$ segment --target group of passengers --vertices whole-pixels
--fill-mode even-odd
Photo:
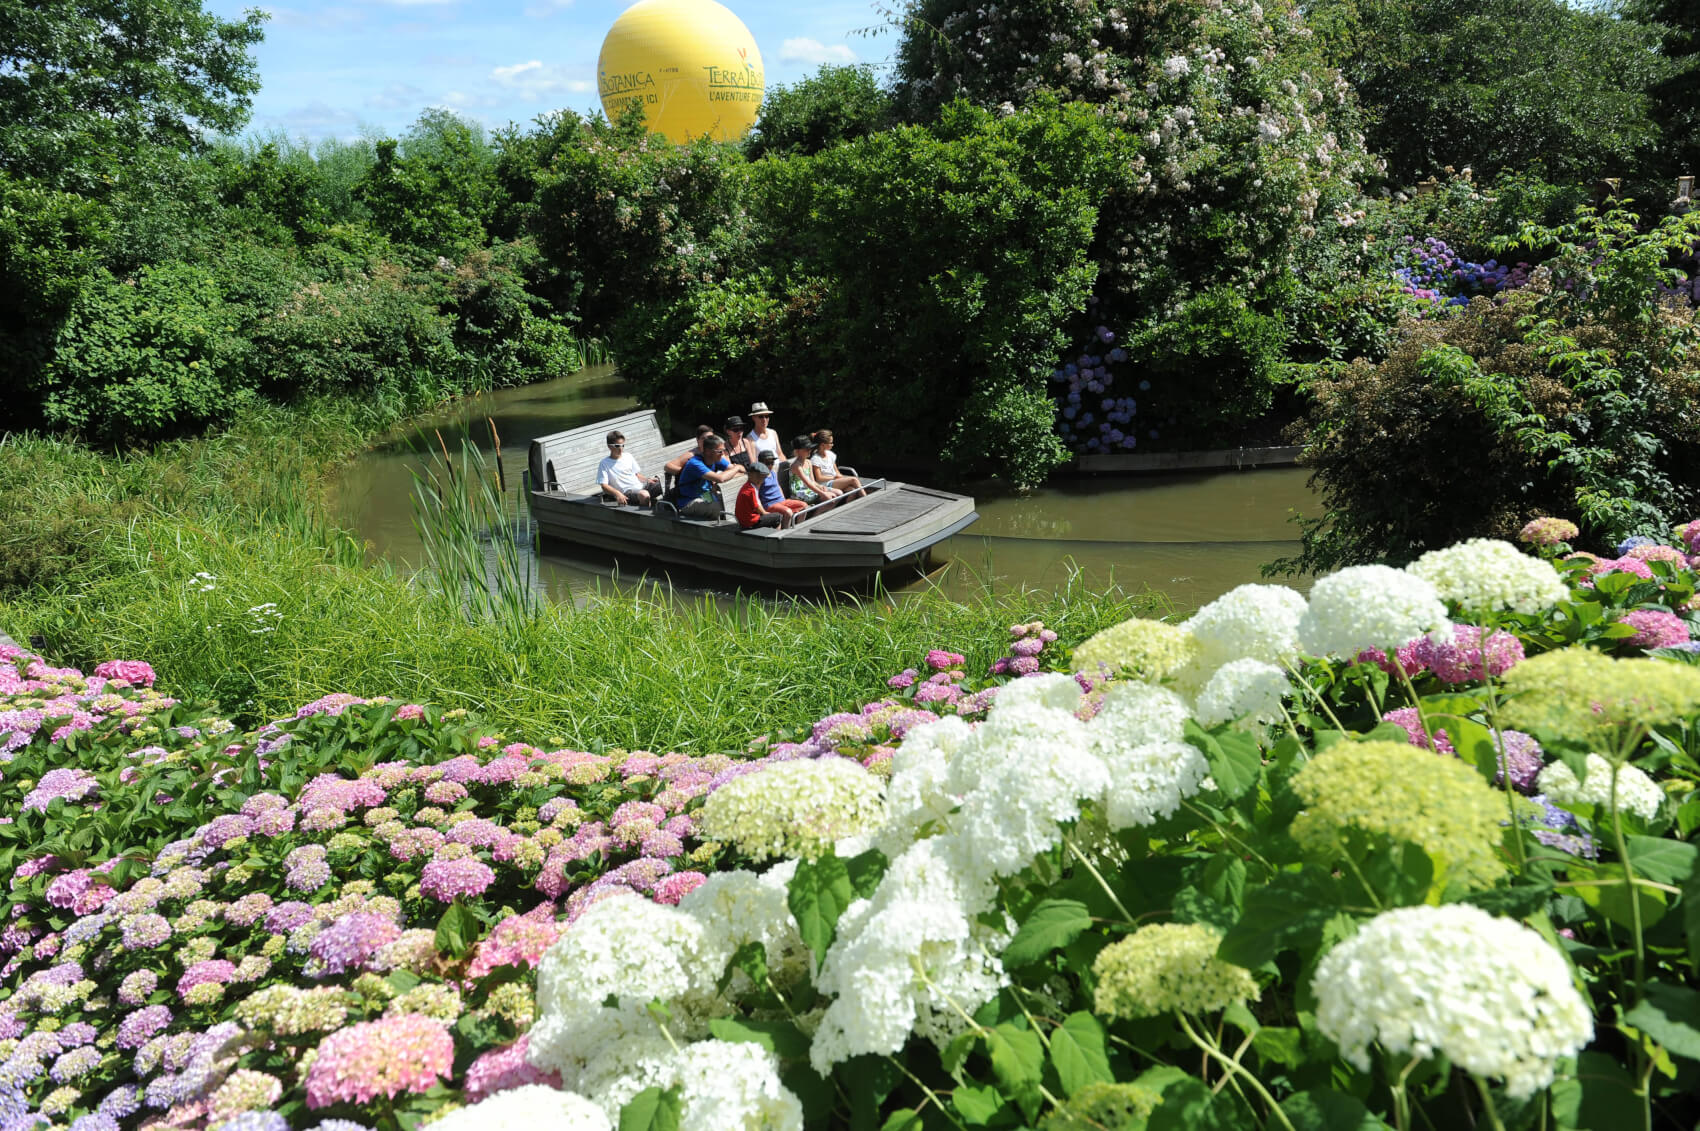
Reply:
[[[684,518],[716,518],[724,511],[719,486],[740,476],[745,479],[736,496],[734,515],[741,528],[790,527],[807,508],[860,492],[863,483],[856,475],[839,473],[832,431],[824,429],[792,439],[790,458],[770,425],[772,413],[765,401],[752,404],[749,423],[736,414],[725,420],[722,435],[707,425],[698,426],[695,447],[665,464],[665,472],[675,485],[665,492],[660,478],[645,477],[635,458],[625,452],[625,436],[616,430],[607,435],[609,454],[599,465],[598,481],[602,494],[617,504],[659,508],[663,501],[673,504]]]

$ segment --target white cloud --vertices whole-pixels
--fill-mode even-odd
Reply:
[[[783,40],[779,57],[782,62],[798,62],[810,64],[847,64],[856,62],[856,56],[850,47],[844,44],[827,45],[809,37],[796,37]]]
[[[494,67],[489,77],[496,84],[525,98],[536,101],[545,96],[564,92],[583,93],[594,89],[594,83],[587,79],[574,76],[565,69],[534,59],[518,63]]]

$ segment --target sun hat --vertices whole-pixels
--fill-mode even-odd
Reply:
[[[760,415],[772,415],[771,411],[765,401],[757,401],[752,404],[750,411],[751,416]]]
[[[727,417],[723,425],[724,431],[747,431],[747,426],[742,416],[734,414]]]
[[[807,434],[801,434],[793,439],[791,446],[795,449],[813,449],[817,446],[811,436]]]

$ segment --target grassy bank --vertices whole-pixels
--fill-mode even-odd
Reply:
[[[367,566],[356,539],[325,522],[321,495],[327,473],[391,421],[356,405],[326,402],[306,410],[259,409],[218,435],[131,455],[105,456],[58,440],[13,437],[0,446],[0,496],[9,499],[10,517],[0,538],[0,623],[16,636],[41,635],[53,660],[87,666],[112,656],[144,656],[178,693],[214,696],[243,721],[264,720],[334,690],[478,707],[501,724],[578,743],[703,750],[739,746],[755,734],[806,725],[831,709],[878,696],[886,678],[937,646],[963,652],[984,670],[1009,624],[1041,618],[1069,643],[1154,605],[1160,599],[1114,592],[1005,595],[960,602],[933,595],[838,605],[688,602],[661,595],[597,597],[581,608],[546,606],[518,629],[469,624],[457,607],[383,565]]]

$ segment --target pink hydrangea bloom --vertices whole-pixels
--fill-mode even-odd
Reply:
[[[1413,657],[1421,666],[1430,669],[1443,683],[1456,684],[1480,681],[1490,676],[1497,677],[1524,659],[1525,653],[1521,641],[1509,632],[1495,631],[1483,641],[1483,628],[1474,625],[1454,624],[1452,641],[1438,644],[1425,636],[1414,641]]]
[[[196,986],[208,983],[227,984],[234,979],[236,968],[231,961],[220,959],[210,959],[192,964],[179,979],[177,986],[178,997],[186,997],[189,991]]]
[[[100,663],[95,667],[95,674],[106,679],[121,679],[141,686],[152,687],[156,680],[156,673],[148,663],[131,660],[114,660]]]
[[[1565,519],[1554,517],[1541,517],[1532,520],[1525,525],[1519,534],[1519,540],[1528,545],[1541,546],[1550,546],[1569,542],[1579,536],[1579,530],[1575,524]]]
[[[559,938],[560,930],[554,919],[555,909],[552,903],[544,903],[522,915],[511,915],[497,924],[486,938],[478,944],[468,968],[467,978],[475,982],[500,966],[521,964],[535,968],[547,948]]]
[[[1670,546],[1653,543],[1640,545],[1630,548],[1623,557],[1644,562],[1665,561],[1681,566],[1687,566],[1687,557],[1682,551]]]
[[[668,905],[677,905],[683,897],[706,881],[707,877],[704,873],[693,871],[686,871],[671,874],[662,878],[656,885],[653,897],[655,902]]]
[[[1626,641],[1631,645],[1647,649],[1669,647],[1686,643],[1690,636],[1688,622],[1668,610],[1640,609],[1628,612],[1619,618],[1621,622],[1633,626],[1638,632]]]
[[[393,718],[399,721],[418,720],[425,718],[425,708],[418,704],[403,704],[396,709]]]
[[[59,798],[71,803],[81,800],[98,789],[98,783],[92,774],[80,769],[54,769],[44,774],[33,789],[26,795],[22,803],[24,809],[45,810],[53,799]]]
[[[558,1073],[551,1071],[546,1073],[532,1066],[527,1059],[529,1035],[521,1035],[515,1042],[479,1056],[468,1067],[463,1081],[466,1101],[473,1104],[495,1093],[530,1084],[543,1084],[558,1088],[562,1085]]]
[[[462,895],[479,896],[495,879],[495,874],[489,866],[473,857],[465,857],[458,859],[434,859],[425,865],[420,876],[420,888],[422,893],[441,902],[447,903]]]
[[[1431,727],[1433,738],[1432,745],[1425,737],[1419,713],[1415,707],[1405,707],[1386,712],[1383,716],[1383,720],[1399,726],[1406,730],[1410,744],[1444,754],[1455,755],[1456,751],[1444,729]]]
[[[939,649],[928,650],[925,660],[928,666],[936,672],[948,670],[965,664],[966,660],[964,656],[960,654]]]
[[[345,1102],[366,1103],[381,1095],[392,1098],[404,1092],[424,1092],[451,1074],[454,1057],[454,1040],[442,1024],[422,1014],[406,1013],[361,1023],[334,1032],[322,1041],[304,1082],[308,1107],[319,1108]]]

